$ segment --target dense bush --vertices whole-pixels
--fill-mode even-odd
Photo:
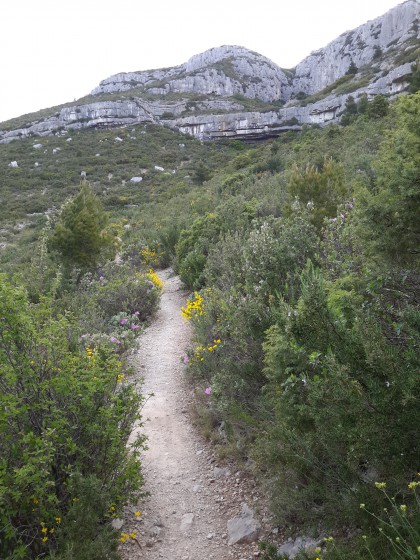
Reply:
[[[139,436],[128,448],[127,441],[135,422],[139,420],[139,410],[142,399],[135,386],[126,382],[126,373],[111,344],[104,340],[85,346],[83,337],[75,347],[74,330],[78,328],[69,317],[55,316],[51,302],[44,297],[38,305],[29,305],[24,288],[8,284],[3,277],[0,286],[0,344],[1,384],[0,403],[0,556],[6,560],[35,558],[56,552],[64,558],[101,558],[105,548],[115,552],[115,535],[109,524],[113,509],[120,508],[141,489],[142,481],[138,454],[143,445],[143,437]],[[76,519],[79,526],[77,531],[73,528]]]
[[[120,313],[124,313],[137,316],[140,322],[143,322],[150,318],[156,311],[159,299],[159,287],[148,274],[138,273],[127,266],[110,265],[103,270],[100,280],[96,285],[94,297],[97,304],[104,314],[109,318]]]
[[[270,183],[263,175],[260,183],[269,186],[254,208],[269,210],[261,217],[224,230],[224,219],[214,237],[203,227],[189,231],[190,239],[200,239],[203,289],[190,301],[196,343],[189,356],[189,372],[210,395],[209,410],[224,436],[244,458],[253,460],[272,498],[273,511],[280,525],[319,534],[331,530],[348,539],[345,545],[330,539],[325,555],[331,558],[415,558],[420,519],[415,490],[420,442],[415,425],[420,396],[418,375],[420,338],[418,262],[419,231],[418,226],[418,139],[420,98],[418,94],[400,99],[385,120],[384,111],[373,114],[381,100],[369,109],[370,120],[360,118],[345,128],[332,128],[326,131],[308,130],[291,144],[279,138],[275,147],[287,169]],[[251,196],[259,184],[242,170],[231,196]],[[278,192],[278,204],[270,195]],[[193,309],[198,300],[200,313]]]

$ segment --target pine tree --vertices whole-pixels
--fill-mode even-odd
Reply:
[[[83,184],[78,194],[64,204],[59,218],[49,242],[49,248],[57,252],[67,271],[77,267],[82,273],[94,269],[101,260],[115,257],[117,245],[115,238],[107,232],[108,218],[101,203],[88,184]]]

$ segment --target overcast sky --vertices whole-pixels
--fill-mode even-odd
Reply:
[[[292,68],[311,52],[324,46],[341,34],[381,15],[401,2],[397,0],[220,0],[115,0],[1,0],[0,15],[0,122],[12,117],[71,101],[87,94],[103,79],[115,73],[174,66],[183,63],[193,55],[214,47],[228,44],[244,46],[269,58],[283,68]]]

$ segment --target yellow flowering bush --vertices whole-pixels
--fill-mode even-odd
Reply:
[[[194,318],[202,316],[205,314],[204,299],[202,295],[198,292],[194,292],[194,298],[188,298],[186,306],[181,308],[182,315],[185,319],[190,320]]]
[[[152,268],[150,268],[147,274],[147,278],[152,282],[157,289],[162,290],[163,288],[163,282],[160,278],[156,272],[154,272]]]
[[[151,265],[155,265],[159,264],[160,256],[156,250],[146,246],[140,250],[140,254],[142,263],[149,266]]]

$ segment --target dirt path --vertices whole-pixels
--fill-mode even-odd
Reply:
[[[180,309],[185,303],[186,296],[177,277],[171,277],[169,271],[163,271],[164,288],[160,309],[153,323],[142,336],[135,365],[139,375],[144,376],[144,394],[153,393],[144,407],[143,416],[145,423],[143,430],[148,435],[148,450],[144,453],[143,464],[146,490],[150,492],[150,498],[138,506],[142,511],[141,519],[134,516],[135,508],[129,513],[121,530],[125,532],[136,531],[141,548],[133,541],[121,546],[124,560],[214,560],[251,559],[257,556],[256,544],[227,546],[227,520],[238,514],[242,502],[257,503],[258,497],[248,479],[239,472],[230,473],[227,469],[220,469],[210,447],[199,436],[191,425],[188,412],[188,406],[192,390],[185,385],[182,358],[189,343],[191,334],[190,326],[181,315]]]

